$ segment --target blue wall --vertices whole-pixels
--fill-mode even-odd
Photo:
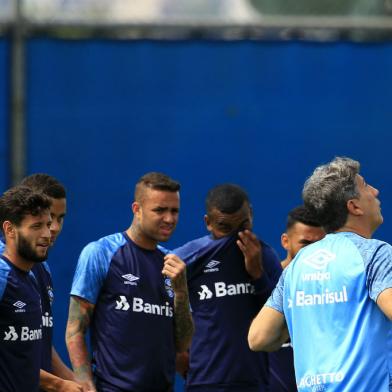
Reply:
[[[9,49],[8,41],[4,39],[0,39],[0,190],[6,188],[8,184],[9,170],[8,141],[8,113],[9,105],[8,99],[9,89],[8,85],[9,75],[8,71]]]
[[[255,216],[255,231],[284,255],[280,247],[280,235],[283,230],[287,211],[299,203],[302,184],[315,166],[338,155],[347,155],[362,161],[364,174],[372,185],[380,188],[386,222],[376,236],[391,241],[391,227],[387,220],[391,215],[392,183],[388,159],[391,144],[392,60],[392,45],[335,43],[186,41],[176,42],[124,41],[70,41],[32,38],[27,47],[27,129],[29,137],[28,172],[45,171],[61,179],[68,188],[69,210],[63,233],[51,255],[51,263],[56,289],[55,313],[57,322],[56,345],[64,354],[64,330],[68,304],[68,292],[79,252],[86,243],[107,234],[127,228],[132,219],[130,207],[134,183],[145,172],[155,170],[166,172],[182,182],[182,212],[178,229],[169,245],[176,246],[205,233],[203,222],[204,198],[208,189],[217,183],[234,182],[246,187],[253,201]],[[0,79],[4,72],[0,60]]]

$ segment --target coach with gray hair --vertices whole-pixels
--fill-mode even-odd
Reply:
[[[386,344],[392,317],[392,247],[387,243],[371,238],[374,232],[383,221],[377,189],[367,183],[359,173],[360,163],[349,158],[337,157],[329,163],[318,167],[304,184],[303,197],[305,205],[315,213],[328,234],[325,238],[302,249],[285,271],[268,301],[253,321],[249,333],[248,339],[251,350],[275,351],[290,336],[293,345],[296,380],[299,391],[335,391],[376,392],[389,391],[388,348]]]

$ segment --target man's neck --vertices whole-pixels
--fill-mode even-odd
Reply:
[[[292,260],[291,257],[287,256],[286,259],[282,260],[281,263],[282,269],[284,269],[289,265]]]
[[[10,249],[6,246],[5,251],[4,249],[3,255],[15,266],[21,270],[28,272],[32,269],[35,263],[30,261],[27,261],[18,254],[17,252]]]
[[[361,226],[352,224],[348,222],[342,227],[335,231],[338,232],[351,232],[359,235],[363,237],[368,239],[372,238],[373,231],[368,228]]]
[[[126,231],[126,233],[131,240],[137,245],[142,248],[148,250],[155,250],[157,246],[157,242],[152,240],[148,238],[143,234],[137,226],[136,224],[132,223],[132,224]]]

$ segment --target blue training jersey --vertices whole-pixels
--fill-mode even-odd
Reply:
[[[173,293],[170,280],[162,275],[164,253],[161,249],[147,250],[138,246],[124,233],[117,233],[88,244],[83,250],[79,258],[72,286],[71,295],[80,297],[95,305],[93,318],[90,326],[94,372],[97,386],[99,391],[167,392],[172,390],[175,372],[174,318]]]
[[[255,391],[260,392],[268,391],[268,357],[266,353],[255,353],[248,348],[247,336],[250,323],[266,300],[275,286],[282,271],[278,257],[271,247],[262,242],[262,261],[264,272],[263,277],[253,282],[245,268],[244,257],[236,242],[239,236],[235,235],[215,240],[209,235],[190,242],[173,251],[187,263],[187,275],[190,300],[195,327],[195,331],[190,350],[190,367],[187,375],[186,384],[187,391],[220,392],[226,391],[251,392]]]
[[[337,233],[327,235],[324,239],[302,249],[283,274],[267,305],[284,314],[286,319],[294,350],[294,358],[297,386],[299,391],[316,391],[341,392],[345,391],[366,392],[381,392],[389,390],[388,352],[387,336],[392,324],[376,304],[377,297],[383,290],[392,287],[392,247],[387,243],[371,239],[366,239],[354,233]]]
[[[35,280],[31,272],[22,271],[13,265],[5,256],[0,255],[0,337],[1,341],[0,348],[0,391],[5,392],[18,392],[27,391],[36,392],[39,388],[39,379],[41,352],[42,330],[42,317],[40,299]]]
[[[52,372],[52,349],[53,327],[52,303],[54,298],[53,291],[53,286],[51,273],[47,262],[43,262],[41,263],[36,263],[31,270],[35,278],[38,285],[38,290],[41,298],[42,320],[42,344],[41,367],[44,370],[48,372]],[[4,252],[5,246],[3,239],[0,239],[0,254]]]
[[[42,314],[42,327],[43,333],[41,363],[41,369],[51,373],[52,371],[52,350],[53,328],[53,322],[52,305],[54,297],[53,292],[53,287],[51,273],[47,262],[44,262],[35,264],[31,271],[36,279],[41,300]]]
[[[291,342],[287,342],[277,351],[269,353],[270,377],[270,383],[269,392],[297,392],[294,365],[293,351],[292,347]]]

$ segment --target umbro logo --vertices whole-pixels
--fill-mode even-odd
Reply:
[[[24,307],[26,305],[25,303],[21,301],[18,301],[16,302],[12,305],[20,309]]]
[[[123,276],[121,277],[125,279],[123,283],[129,285],[137,285],[137,282],[139,279],[140,278],[134,275],[129,273],[130,274],[121,275]]]
[[[130,306],[126,298],[126,297],[121,295],[119,301],[116,301],[116,305],[115,309],[117,310],[121,310],[126,311],[130,308]]]
[[[320,270],[325,269],[330,262],[336,258],[336,255],[332,253],[325,249],[319,249],[304,259],[303,262],[304,263],[315,269]]]
[[[26,310],[24,308],[26,305],[27,304],[21,301],[18,301],[16,302],[12,305],[18,309],[15,309],[15,312],[25,312]]]
[[[212,260],[208,263],[207,263],[203,272],[206,273],[215,272],[219,271],[219,268],[217,267],[221,262],[216,260]]]

